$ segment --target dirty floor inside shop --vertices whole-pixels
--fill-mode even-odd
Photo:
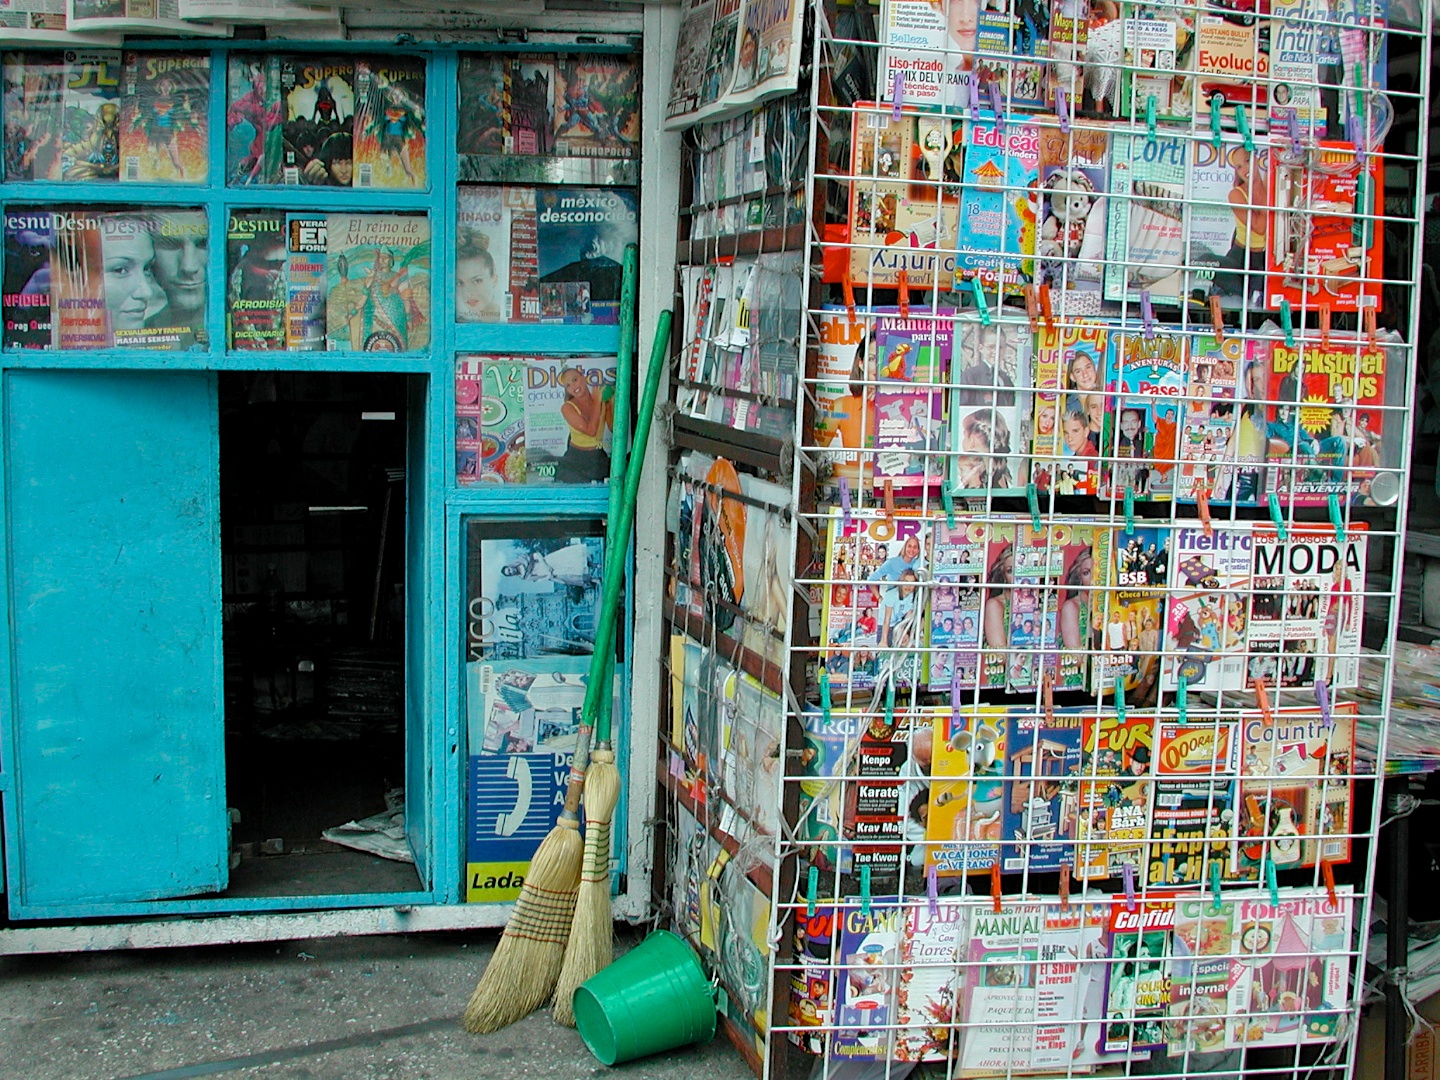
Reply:
[[[742,1080],[752,1074],[722,1035],[709,1044],[606,1070],[589,1054],[576,1032],[554,1024],[544,1010],[493,1036],[471,1036],[456,1022],[499,935],[490,932],[347,938],[183,949],[0,958],[0,1076],[28,1080],[171,1080],[207,1076],[283,1078],[294,1080],[445,1080],[613,1076],[697,1080]],[[636,940],[626,933],[622,948]]]

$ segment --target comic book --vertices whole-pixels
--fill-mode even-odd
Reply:
[[[536,753],[573,753],[586,691],[589,659],[576,656],[557,656],[541,661],[506,660],[467,663],[466,705],[470,752],[482,754]]]
[[[614,324],[618,322],[621,278],[621,262],[625,246],[638,241],[638,202],[633,189],[552,187],[535,190],[537,266],[539,289],[539,322]],[[512,239],[512,258],[517,253]]]
[[[554,153],[561,156],[632,158],[639,153],[639,55],[561,54],[556,72]]]
[[[1249,601],[1254,560],[1254,536],[1247,524],[1236,526],[1217,523],[1208,530],[1197,526],[1177,525],[1172,532],[1172,590],[1167,607],[1161,686],[1166,691],[1174,690],[1183,677],[1189,691],[1239,690],[1248,685],[1246,650]]]
[[[952,391],[950,397],[950,471],[948,482],[954,495],[1020,495],[1030,480],[1030,454],[1033,405],[1029,387],[1033,373],[1032,336],[1021,326],[1007,322],[984,327],[974,320],[962,319],[955,321],[958,345],[952,367]]]
[[[1012,707],[1006,722],[1002,832],[1004,839],[1001,850],[1002,869],[1007,872],[1048,872],[1073,864],[1078,826],[1078,776],[1081,770],[1082,716],[1078,711],[1055,710],[1051,716],[1035,713],[1032,707]]]
[[[284,147],[286,104],[281,92],[281,58],[274,54],[254,54],[237,52],[230,55],[227,70],[227,103],[226,170],[227,184],[234,185],[280,183]]]
[[[1146,864],[1146,842],[1149,835],[1155,717],[1130,711],[1123,720],[1113,713],[1085,714],[1082,721],[1083,740],[1079,792],[1080,815],[1075,870],[1078,878],[1119,880],[1126,864],[1135,868],[1137,882]]]
[[[1035,209],[1031,194],[1037,182],[1039,162],[1039,136],[1037,127],[1013,116],[1001,127],[992,120],[972,119],[963,124],[964,166],[961,176],[959,230],[956,261],[956,287],[977,278],[985,290],[1017,295],[1035,279]]]
[[[879,313],[874,328],[877,352],[877,383],[873,390],[875,456],[873,482],[877,488],[889,484],[896,495],[918,495],[941,482],[943,466],[939,459],[944,433],[943,408],[946,382],[950,372],[953,326],[950,308],[937,313],[942,317],[909,318]]]
[[[1153,304],[1179,305],[1185,300],[1185,194],[1188,181],[1191,138],[1175,135],[1113,134],[1111,144],[1104,294],[1107,300],[1140,304],[1142,292],[1147,292]],[[1124,20],[1126,28],[1136,25],[1170,27],[1162,20]]]
[[[75,50],[66,53],[60,169],[62,179],[88,181],[114,180],[118,178],[120,157],[120,93],[122,57],[118,50]]]
[[[1234,723],[1219,720],[1182,723],[1162,719],[1156,723],[1156,762],[1147,881],[1151,887],[1209,886],[1212,864],[1218,865],[1223,878],[1234,876],[1235,845],[1233,832],[1238,740]]]
[[[515,58],[508,71],[508,115],[509,137],[505,153],[524,156],[548,156],[554,152],[555,120],[554,88],[557,76],[554,56],[526,54]]]
[[[1351,931],[1355,900],[1350,885],[1338,885],[1333,903],[1324,889],[1285,889],[1277,906],[1265,890],[1237,897],[1229,986],[1226,1048],[1291,1047],[1308,1043],[1330,1042],[1340,1037],[1350,1006]]]
[[[506,153],[509,121],[507,99],[512,58],[506,54],[490,52],[465,52],[459,56],[458,77],[459,100],[467,104],[457,117],[456,147],[462,161],[466,155],[497,156]]]
[[[356,188],[420,190],[428,186],[426,171],[426,60],[419,57],[389,57],[382,61],[364,58],[357,59],[354,66],[353,181]]]
[[[1363,170],[1358,165],[1352,143],[1323,139],[1319,142],[1319,165],[1293,163],[1272,155],[1269,171],[1270,222],[1267,249],[1266,306],[1273,310],[1286,300],[1296,309],[1329,305],[1333,311],[1354,311],[1379,305],[1383,278],[1383,223],[1374,218],[1384,213],[1382,156],[1370,155]]]
[[[1218,149],[1211,140],[1193,140],[1190,145],[1191,163],[1188,214],[1183,258],[1187,268],[1185,294],[1194,300],[1208,303],[1211,294],[1219,297],[1222,308],[1235,311],[1245,305],[1254,310],[1264,306],[1267,237],[1269,232],[1268,187],[1269,149],[1259,146],[1252,152],[1240,142],[1224,142]]]
[[[1398,362],[1390,351],[1391,335],[1370,345],[1361,335],[1332,333],[1329,346],[1310,341],[1292,347],[1276,336],[1251,343],[1257,367],[1268,372],[1266,440],[1269,471],[1267,490],[1276,492],[1283,506],[1324,506],[1336,495],[1342,504],[1380,505],[1393,501],[1392,493],[1398,493],[1401,439],[1392,419],[1390,431],[1385,429],[1388,408],[1399,406],[1402,379],[1389,377]]]
[[[321,55],[307,59],[283,57],[280,70],[280,89],[285,111],[280,171],[281,183],[350,187],[354,177],[355,62],[353,58]]]
[[[894,1056],[898,1007],[897,994],[903,972],[901,953],[908,922],[906,908],[899,905],[897,896],[876,896],[865,913],[855,906],[843,909],[839,939],[836,979],[837,983],[836,1028],[830,1039],[830,1056],[833,1061],[887,1061]]]
[[[1032,479],[1040,493],[1053,490],[1058,494],[1095,494],[1099,489],[1101,471],[1099,455],[1107,406],[1103,388],[1107,334],[1105,323],[1080,321],[1041,327],[1034,358],[1035,392]]]
[[[534,357],[527,359],[525,369],[525,475],[527,483],[601,483],[609,480],[616,356],[560,358]]]
[[[1178,461],[1173,497],[1177,501],[1195,502],[1197,489],[1206,489],[1208,499],[1227,503],[1232,495],[1238,439],[1238,383],[1249,343],[1230,335],[1217,344],[1213,334],[1198,333],[1191,336],[1186,347],[1186,368],[1178,444]]]
[[[286,219],[288,259],[287,276],[286,348],[292,351],[324,351],[326,338],[326,284],[327,218],[323,215],[289,213]]]
[[[955,706],[934,716],[933,753],[926,833],[926,868],[934,867],[939,876],[988,872],[1001,855],[1005,750],[1007,713],[1003,707],[985,706],[962,708]]]
[[[971,908],[968,946],[964,950],[964,1016],[966,1024],[960,1039],[959,1070],[971,1076],[1030,1070],[1035,1028],[1031,1019],[1036,1015],[1038,962],[1042,943],[1046,906],[1040,903],[1007,901],[998,913],[988,906]]]
[[[601,523],[571,519],[563,521],[527,522],[472,521],[467,524],[465,553],[467,580],[465,629],[467,661],[535,660],[562,655],[586,656],[593,650],[595,617],[600,604],[600,579],[605,557]]]
[[[1030,693],[1038,688],[1044,675],[1056,676],[1058,667],[1058,585],[1064,571],[1065,546],[1072,540],[1068,526],[1061,525],[1036,529],[1026,520],[1018,526],[1013,569],[1013,585],[1008,596],[1008,662],[1006,674],[1006,688],[1013,693]]]
[[[210,57],[206,54],[156,53],[127,50],[123,57],[120,132],[121,181],[184,183],[204,183],[208,176],[209,145]]]
[[[1336,865],[1350,861],[1353,825],[1354,773],[1356,703],[1334,702],[1331,711],[1332,724],[1327,726],[1317,709],[1275,708],[1272,721],[1256,710],[1243,714],[1239,724],[1240,773],[1237,818],[1238,851],[1235,876],[1249,880],[1262,880],[1262,867],[1267,858],[1280,870],[1314,866],[1323,860]]]
[[[521,357],[487,356],[460,357],[456,362],[456,480],[462,484],[489,483],[519,484],[526,482],[525,421],[526,362]]]
[[[252,351],[279,350],[287,347],[286,332],[288,301],[287,215],[282,211],[250,210],[231,210],[227,232],[227,329],[230,349]]]
[[[1167,973],[1175,911],[1173,894],[1149,892],[1135,905],[1118,902],[1111,906],[1110,966],[1106,984],[1102,1051],[1109,1053],[1125,1053],[1137,1049],[1162,1049],[1166,1044],[1165,1021],[1169,1012],[1170,996]]]
[[[1355,686],[1358,677],[1367,535],[1365,522],[1350,522],[1343,543],[1337,540],[1332,526],[1290,524],[1285,542],[1280,541],[1273,526],[1257,524],[1254,530],[1254,565],[1248,629],[1249,678],[1263,677],[1270,686],[1307,687],[1320,679],[1333,688]]]
[[[52,300],[55,347],[62,350],[88,350],[109,348],[113,343],[104,287],[104,267],[101,246],[101,214],[90,210],[70,209],[52,212],[51,218],[54,234],[54,250],[51,259]]]
[[[4,172],[6,181],[61,180],[62,161],[61,156],[66,68],[59,54],[39,52],[7,52],[3,54]]]
[[[1039,170],[1040,202],[1036,248],[1036,272],[1038,281],[1052,285],[1055,317],[1062,320],[1100,311],[1103,294],[1102,269],[1106,263],[1108,207],[1107,197],[1111,159],[1110,132],[1092,127],[1074,128],[1068,136],[1057,127],[1040,126]],[[1069,3],[1073,0],[1054,0],[1058,3]]]
[[[6,212],[4,218],[3,286],[3,346],[7,349],[48,349],[54,345],[54,317],[52,309],[52,278],[51,255],[55,234],[52,212],[44,210],[33,209]]]
[[[892,679],[897,687],[912,685],[917,674],[918,653],[911,651],[921,643],[923,635],[920,582],[927,579],[928,525],[917,517],[898,512],[892,520],[835,514],[831,517],[826,560],[826,580],[821,619],[821,658],[833,688],[863,690]]]
[[[1149,334],[1136,329],[1111,329],[1107,338],[1105,388],[1115,396],[1103,422],[1101,498],[1123,501],[1128,487],[1136,501],[1168,502],[1173,496],[1178,435],[1185,391],[1187,335],[1154,329]]]
[[[1112,694],[1121,685],[1130,705],[1153,705],[1158,685],[1169,560],[1170,528],[1163,526],[1137,525],[1132,529],[1097,530],[1097,546],[1110,548],[1110,558],[1095,558],[1098,591],[1096,612],[1103,612],[1101,653],[1093,661],[1093,693]]]
[[[980,687],[986,689],[1003,689],[1007,683],[1009,663],[1011,598],[1016,578],[1016,551],[1021,525],[1018,519],[1014,522],[1003,520],[990,524],[984,559],[984,595],[980,627],[981,645]]]
[[[989,527],[984,521],[957,520],[954,530],[942,522],[935,525],[932,559],[933,586],[930,599],[929,664],[929,690],[941,692],[967,692],[978,684],[980,677],[980,646]]]
[[[949,1059],[960,1013],[962,978],[959,951],[967,939],[970,909],[952,900],[931,906],[915,905],[905,911],[907,924],[900,951],[901,972],[897,1000],[894,1060],[901,1062],[941,1061]]]
[[[327,343],[329,350],[408,352],[423,350],[430,342],[430,277],[431,255],[430,222],[425,215],[331,213],[327,223]]]
[[[1209,894],[1177,897],[1168,972],[1170,997],[1169,1016],[1165,1024],[1166,1052],[1171,1055],[1218,1052],[1225,1047],[1225,1017],[1231,961],[1229,955],[1233,943],[1235,902],[1224,898],[1217,904]]]

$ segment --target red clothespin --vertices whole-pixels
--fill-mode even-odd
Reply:
[[[1039,291],[1040,308],[1047,331],[1054,331],[1050,284],[1041,284]]]
[[[843,297],[847,312],[848,321],[851,326],[857,322],[855,296],[853,282],[848,271],[842,279],[842,285]]]
[[[1054,691],[1054,674],[1048,671],[1044,674],[1042,682],[1043,704],[1047,726],[1054,726],[1054,705],[1053,701]]]
[[[902,269],[898,271],[897,278],[898,305],[901,318],[907,320],[910,316],[910,299],[907,270]]]
[[[1215,342],[1218,345],[1223,344],[1224,338],[1224,323],[1220,295],[1212,294],[1209,299],[1210,313]]]
[[[1202,484],[1196,490],[1197,511],[1204,531],[1207,536],[1213,535],[1213,527],[1208,499],[1209,495],[1208,485]]]
[[[1334,875],[1334,865],[1332,861],[1327,859],[1321,859],[1321,866],[1322,879],[1327,892],[1328,901],[1333,908],[1339,908]]]
[[[1032,283],[1025,286],[1023,292],[1028,322],[1032,334],[1039,333],[1038,320],[1040,308],[1039,306],[1038,287]]]
[[[1059,896],[1062,910],[1068,910],[1070,906],[1070,887],[1071,883],[1070,868],[1069,863],[1062,863],[1060,870],[1059,887]]]
[[[991,886],[991,893],[994,912],[999,914],[1002,910],[1001,872],[998,858],[991,866],[990,870]]]
[[[1377,343],[1377,313],[1375,305],[1365,307],[1363,314],[1363,323],[1370,347],[1374,348]]]
[[[895,514],[894,494],[893,479],[886,477],[883,485],[884,501],[884,514],[887,522],[893,522]]]
[[[1258,676],[1252,679],[1252,683],[1257,699],[1258,704],[1267,726],[1273,725],[1273,716],[1269,696],[1263,678]]]
[[[1319,309],[1319,316],[1322,348],[1328,349],[1330,345],[1331,319],[1332,311],[1330,304],[1320,304]]]

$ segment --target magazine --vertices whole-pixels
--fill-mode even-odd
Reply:
[[[1195,24],[1196,11],[1190,7],[1176,7],[1162,1],[1129,0],[1123,5],[1122,42],[1125,65],[1120,116],[1144,122],[1151,98],[1156,117],[1187,122],[1194,112]]]
[[[877,354],[877,382],[872,392],[875,416],[873,481],[877,487],[889,483],[896,495],[915,495],[940,482],[942,466],[937,457],[944,437],[943,405],[950,368],[954,323],[946,318],[904,318],[897,315],[878,314],[874,329]]]
[[[120,178],[125,181],[181,183],[204,183],[208,176],[209,145],[210,57],[204,54],[164,53],[142,53],[128,50],[124,53],[121,83],[120,150]]]
[[[982,706],[944,710],[934,717],[932,774],[926,828],[926,868],[933,867],[939,876],[986,872],[1000,860],[1001,850],[1007,714],[1003,707]]]
[[[1055,676],[1058,666],[1058,584],[1063,574],[1065,547],[1071,540],[1068,527],[1063,525],[1035,529],[1031,523],[1025,522],[1018,527],[1013,570],[1014,583],[1008,597],[1008,662],[1005,685],[1013,693],[1030,693],[1038,688],[1044,675]]]
[[[500,356],[478,356],[457,358],[455,392],[455,441],[457,482],[461,484],[492,483],[524,483],[526,479],[525,434],[526,363],[522,358]]]
[[[1083,732],[1076,875],[1083,880],[1103,879],[1120,880],[1125,864],[1134,867],[1138,881],[1144,869],[1149,833],[1155,717],[1130,711],[1123,720],[1113,713],[1085,714],[1081,724]]]
[[[639,153],[639,64],[636,55],[584,54],[561,54],[556,72],[554,153],[560,156],[612,158],[635,158]],[[461,120],[462,131],[468,121]]]
[[[1016,548],[1021,526],[1018,521],[1012,523],[1003,519],[990,525],[985,556],[984,593],[981,627],[981,662],[980,687],[1002,689],[1007,685],[1009,662],[1011,597],[1016,578]]]
[[[1013,709],[1007,718],[1002,830],[1004,838],[1001,853],[1003,871],[1057,872],[1064,865],[1073,865],[1078,827],[1078,776],[1081,770],[1082,718],[1079,712],[1056,710],[1051,718],[1027,708]]]
[[[1117,133],[1112,136],[1104,293],[1107,300],[1139,304],[1142,291],[1148,292],[1152,303],[1179,305],[1185,298],[1185,196],[1188,179],[1191,138],[1176,135],[1154,136]],[[1171,24],[1158,20],[1124,20],[1126,28],[1138,25],[1167,27]]]
[[[122,57],[118,50],[76,50],[66,53],[60,168],[62,180],[101,181],[118,179],[120,156],[120,92]]]
[[[1036,1027],[1030,1060],[1031,1068],[1047,1071],[1078,1070],[1104,1064],[1108,1058],[1101,1052],[1106,980],[1109,970],[1107,941],[1113,900],[1073,900],[1068,904],[1046,904],[1037,976],[1036,1020],[1043,1022]],[[1149,1053],[1141,1050],[1131,1060],[1143,1060]]]
[[[212,25],[182,17],[179,0],[66,0],[66,29],[77,32],[124,33],[169,37],[185,36],[228,37],[231,31],[229,26]]]
[[[1150,892],[1136,903],[1114,902],[1111,907],[1110,965],[1106,984],[1102,1051],[1109,1053],[1127,1053],[1132,1050],[1162,1049],[1166,1044],[1165,1022],[1171,1002],[1167,972],[1176,903],[1170,895]]]
[[[1197,526],[1181,525],[1172,530],[1173,556],[1172,588],[1166,613],[1162,689],[1172,692],[1183,678],[1189,691],[1243,690],[1249,683],[1246,660],[1249,602],[1254,564],[1254,536],[1248,525],[1215,524],[1208,530]]]
[[[238,351],[279,350],[287,347],[288,293],[288,254],[286,216],[283,211],[231,210],[227,233],[227,280],[226,309],[229,347]]]
[[[780,828],[780,739],[784,721],[783,700],[751,676],[726,665],[717,687],[722,720],[721,751],[715,761],[720,793],[749,829],[727,828],[738,840],[748,842],[774,838]],[[757,858],[773,868],[773,843],[758,842]]]
[[[60,180],[62,173],[62,136],[64,117],[64,86],[66,79],[66,66],[57,54],[37,52],[6,52],[3,57],[3,106],[5,118],[4,156],[6,181],[41,180]]]
[[[717,0],[682,0],[680,29],[678,34],[670,94],[666,106],[664,126],[666,130],[687,127],[699,120],[700,96],[704,80],[710,33],[714,20]]]
[[[1340,57],[1331,51],[1336,44],[1334,27],[1325,25],[1333,16],[1328,6],[1320,0],[1276,0],[1270,7],[1270,76],[1274,81],[1270,91],[1269,121],[1272,127],[1287,126],[1292,116],[1302,133],[1323,136],[1327,130],[1327,98],[1344,96],[1326,88],[1325,84],[1337,84],[1342,73],[1330,65]]]
[[[51,252],[55,242],[52,214],[48,211],[34,209],[6,212],[4,218],[3,291],[4,349],[48,349],[54,345]]]
[[[1091,127],[1076,127],[1068,134],[1048,126],[1039,126],[1039,187],[1040,205],[1036,246],[1037,280],[1055,287],[1054,314],[1063,320],[1100,311],[1102,296],[1102,272],[1106,259],[1108,205],[1107,198],[1111,156],[1109,132]],[[1070,4],[1076,0],[1053,0],[1052,28],[1055,24],[1054,5]]]
[[[603,483],[609,481],[616,357],[610,356],[562,358],[532,357],[525,360],[524,452],[526,483]]]
[[[1097,553],[1095,568],[1099,590],[1094,611],[1104,617],[1096,620],[1102,635],[1100,653],[1094,659],[1094,693],[1112,694],[1122,686],[1129,705],[1147,706],[1155,703],[1158,685],[1169,560],[1170,528],[1136,524],[1134,529],[1096,530],[1097,549],[1114,549]]]
[[[873,477],[874,399],[877,372],[874,336],[875,314],[869,310],[857,311],[853,322],[843,308],[825,307],[815,316],[818,327],[816,381],[814,392],[816,399],[814,441],[822,449],[819,454],[821,464],[828,466],[831,485],[843,481],[859,491],[862,475],[866,484]],[[702,301],[711,278],[700,284]]]
[[[908,925],[907,911],[894,896],[876,896],[865,913],[856,907],[843,908],[836,973],[837,988],[836,1029],[830,1037],[830,1058],[835,1061],[887,1061],[894,1057],[898,1008],[897,996],[903,972],[901,952]]]
[[[954,530],[942,522],[935,525],[932,559],[933,585],[930,598],[929,663],[929,689],[943,693],[956,690],[964,692],[977,686],[980,679],[980,647],[989,527],[982,521],[957,520]]]
[[[1203,896],[1182,896],[1175,899],[1169,970],[1169,1018],[1165,1025],[1167,1055],[1220,1052],[1225,1047],[1226,1009],[1234,932],[1235,902],[1223,899],[1218,906],[1208,894]]]
[[[408,352],[424,350],[430,342],[430,280],[431,246],[429,218],[422,215],[331,213],[327,225],[327,343],[329,350]]]
[[[328,219],[324,216],[291,213],[286,216],[287,240],[287,309],[285,326],[286,348],[292,351],[324,351],[326,339],[326,269]]]
[[[1033,1019],[1037,1013],[1037,977],[1047,907],[1041,903],[1007,901],[999,914],[989,907],[971,908],[968,946],[965,950],[965,1026],[960,1042],[959,1069],[968,1074],[990,1074],[1030,1070],[1035,1037]]]
[[[1269,150],[1259,145],[1252,151],[1239,142],[1224,142],[1218,149],[1211,140],[1191,141],[1191,166],[1187,225],[1183,259],[1186,266],[1186,296],[1206,303],[1211,295],[1218,296],[1224,310],[1258,309],[1264,306],[1267,237],[1270,224],[1268,184]]]
[[[1162,502],[1171,500],[1174,488],[1178,438],[1185,391],[1187,335],[1154,329],[1150,335],[1137,329],[1111,329],[1107,341],[1105,383],[1107,391],[1116,395],[1103,423],[1101,497],[1123,502],[1128,488],[1135,500]]]
[[[955,452],[951,458],[949,482],[954,495],[1022,495],[1030,478],[1030,454],[1033,407],[1029,386],[1032,375],[1032,337],[1023,327],[1007,322],[984,327],[974,320],[962,319],[955,322],[959,345],[952,367],[952,392],[950,396],[950,448]]]
[[[793,1029],[787,1034],[790,1041],[810,1054],[818,1055],[824,1052],[825,1032],[832,1022],[832,984],[834,952],[839,943],[837,932],[840,917],[834,905],[817,905],[812,916],[804,906],[795,911],[792,954],[791,989],[788,1016]]]
[[[1037,182],[1039,139],[1037,127],[1012,116],[1002,128],[992,120],[971,119],[964,124],[964,169],[961,177],[958,252],[956,259],[956,284],[977,278],[985,290],[1017,295],[1034,280],[1035,230],[1031,194]]]
[[[161,349],[190,349],[207,344],[206,309],[208,296],[209,248],[208,216],[203,210],[154,209],[139,215],[111,214],[110,221],[132,221],[128,242],[119,248],[120,258],[143,270],[141,275],[120,277],[114,271],[123,264],[111,257],[116,245],[107,240],[107,301],[114,307],[119,293],[129,292],[129,299],[111,313],[117,343]],[[122,329],[132,310],[138,312],[142,294],[144,298],[144,324],[132,334]]]
[[[890,716],[870,717],[861,731],[855,770],[856,779],[850,782],[853,792],[853,816],[847,815],[848,832],[854,837],[853,860],[855,868],[870,865],[873,882],[883,889],[898,885],[903,866],[902,842],[905,838],[905,822],[908,811],[907,780],[912,732],[916,726],[930,727],[930,715],[897,710]]]
[[[842,841],[842,830],[846,830],[844,805],[851,782],[842,783],[841,778],[847,775],[853,754],[857,752],[861,729],[867,718],[861,712],[835,709],[827,713],[817,710],[806,710],[801,718],[803,742],[799,788],[799,839],[806,859],[822,870],[849,873],[853,870],[849,840]]]
[[[558,753],[574,751],[586,689],[589,658],[560,656],[541,661],[505,660],[467,663],[466,710],[471,754]]]
[[[952,9],[963,5],[934,4],[921,0],[884,0],[878,29],[882,48],[876,84],[883,102],[892,102],[896,78],[900,79],[903,104],[928,110],[957,110],[970,104],[964,81],[976,62],[978,11],[970,12],[971,18],[963,21]]]
[[[355,61],[350,57],[317,56],[308,60],[287,56],[282,59],[280,69],[280,91],[284,106],[283,139],[279,179],[285,184],[296,184],[351,187],[354,175]]]
[[[426,62],[424,58],[393,57],[381,61],[359,58],[354,65],[353,181],[356,188],[399,189],[426,189]]]
[[[1253,130],[1263,130],[1268,105],[1271,71],[1271,27],[1268,20],[1233,18],[1229,9],[1218,0],[1209,0],[1202,6],[1196,22],[1196,78],[1205,107],[1218,96],[1222,105],[1222,117],[1227,127],[1236,131],[1236,105],[1246,109],[1248,122]]]
[[[667,130],[686,129],[701,121],[718,121],[743,113],[774,97],[790,94],[796,89],[803,55],[801,36],[806,8],[796,0],[683,0],[679,42],[664,125]]]
[[[1108,331],[1103,323],[1082,321],[1041,328],[1035,352],[1035,392],[1032,479],[1041,493],[1053,490],[1058,494],[1095,494],[1099,489],[1101,471],[1099,457],[1107,406],[1103,388]]]
[[[1235,724],[1218,721],[1181,724],[1163,720],[1156,723],[1156,768],[1147,882],[1150,886],[1171,887],[1195,886],[1209,887],[1212,865],[1219,865],[1222,877],[1233,877],[1235,864],[1234,836],[1237,752]]]
[[[281,63],[279,55],[234,53],[229,56],[227,71],[227,101],[226,172],[227,184],[234,185],[280,183],[287,107],[281,93]]]
[[[962,969],[958,952],[968,936],[968,926],[972,910],[950,900],[933,906],[917,905],[906,908],[907,925],[900,950],[901,973],[897,1000],[894,1060],[901,1062],[941,1061],[948,1060],[956,1034],[956,1021],[961,1018]]]
[[[1227,503],[1232,495],[1238,438],[1238,383],[1249,343],[1233,336],[1226,337],[1217,345],[1213,334],[1195,334],[1190,337],[1186,351],[1185,395],[1181,407],[1181,428],[1178,438],[1178,461],[1173,498],[1178,501],[1195,501],[1197,491],[1204,488],[1209,499]]]

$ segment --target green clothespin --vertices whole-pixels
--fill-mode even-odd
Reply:
[[[814,918],[817,911],[817,899],[819,875],[817,866],[811,865],[808,872],[807,895],[807,917]]]
[[[1246,151],[1253,153],[1255,148],[1254,138],[1248,123],[1244,106],[1237,104],[1235,108],[1237,128],[1241,135]]]
[[[1188,723],[1188,675],[1180,674],[1177,680],[1176,702],[1179,722],[1183,724]]]
[[[1216,94],[1211,97],[1210,104],[1210,122],[1213,145],[1218,152],[1222,147],[1222,119],[1221,114],[1225,101],[1223,94]]]
[[[1149,95],[1146,100],[1145,113],[1147,128],[1147,140],[1152,144],[1156,141],[1157,135],[1156,108],[1156,99],[1155,95]]]
[[[860,912],[863,917],[868,917],[871,909],[871,867],[868,863],[860,867]]]
[[[1346,536],[1346,530],[1342,512],[1337,494],[1331,493],[1328,498],[1329,517],[1335,532],[1336,543],[1344,543]]]
[[[953,495],[947,486],[942,486],[941,497],[944,510],[946,516],[947,528],[953,531],[956,526]]]
[[[1356,177],[1355,205],[1354,209],[1355,215],[1352,220],[1352,239],[1356,244],[1366,248],[1370,247],[1372,223],[1368,215],[1373,211],[1368,196],[1367,170],[1363,165]]]
[[[1027,497],[1032,523],[1036,531],[1042,530],[1042,526],[1039,505],[1038,489],[1036,483],[1032,482],[1027,485]]]
[[[1279,540],[1283,543],[1288,540],[1288,532],[1281,509],[1277,493],[1271,492],[1268,497],[1269,512],[1278,534]]]
[[[822,662],[819,672],[819,692],[823,717],[828,726],[831,719],[832,707],[831,689],[827,671]]]
[[[1115,683],[1114,695],[1116,712],[1120,725],[1126,724],[1126,708],[1124,684],[1123,679],[1117,679]]]
[[[1279,892],[1275,865],[1272,858],[1266,857],[1266,883],[1270,896],[1272,906],[1278,908],[1280,903]]]
[[[1222,884],[1222,873],[1219,861],[1211,860],[1210,867],[1211,889],[1212,893],[1211,902],[1211,914],[1219,915],[1222,910],[1221,898]]]
[[[969,280],[969,283],[981,325],[987,327],[991,325],[991,318],[982,286],[977,276]]]
[[[895,688],[893,680],[887,683],[885,703],[885,716],[887,728],[893,726],[894,722],[895,700]]]
[[[1134,516],[1134,504],[1135,498],[1133,485],[1126,485],[1124,495],[1124,512],[1126,523],[1126,533],[1131,534],[1135,533]]]
[[[1291,306],[1288,299],[1282,299],[1280,303],[1280,319],[1286,342],[1287,348],[1294,349],[1295,343],[1293,319]]]

